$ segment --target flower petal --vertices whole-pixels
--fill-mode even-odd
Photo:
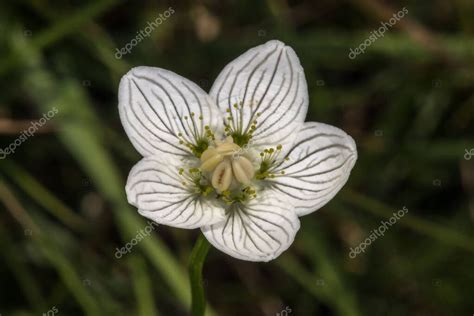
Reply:
[[[269,261],[277,257],[291,245],[300,226],[299,219],[288,202],[280,197],[276,194],[258,196],[244,205],[235,203],[227,209],[227,219],[222,222],[208,226],[200,227],[205,236],[213,246],[225,253],[236,258],[249,261]]]
[[[220,205],[203,197],[198,194],[192,192],[183,185],[183,177],[179,174],[180,164],[173,156],[163,154],[160,156],[144,158],[133,167],[127,180],[126,191],[129,203],[137,207],[140,214],[160,224],[189,229],[195,228],[216,223],[225,219],[225,209]]]
[[[283,161],[272,170],[276,177],[268,179],[273,189],[290,197],[296,208],[296,213],[300,216],[308,214],[320,208],[336,195],[346,182],[357,158],[357,152],[354,140],[343,131],[335,127],[321,123],[307,122],[298,133],[297,138],[291,149],[286,156],[290,159]],[[279,174],[283,171],[283,175]]]
[[[184,144],[180,144],[180,140],[196,146],[200,140],[205,138],[205,126],[208,125],[213,131],[222,129],[222,114],[209,96],[202,89],[192,82],[172,72],[163,69],[151,67],[136,67],[129,71],[121,80],[119,90],[119,107],[121,120],[126,132],[136,149],[145,157],[164,152],[176,155],[187,156],[192,152]]]
[[[243,133],[250,131],[254,121],[257,120],[256,129],[253,134],[252,142],[254,146],[267,147],[276,144],[288,145],[292,143],[296,134],[305,118],[308,106],[308,94],[306,80],[298,58],[292,48],[279,41],[273,40],[251,49],[227,65],[217,78],[210,92],[211,96],[221,110],[229,113],[232,119],[229,124],[233,131],[237,130]]]

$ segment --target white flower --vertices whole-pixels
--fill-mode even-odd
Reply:
[[[138,208],[140,214],[160,224],[190,229],[199,227],[212,245],[231,256],[248,261],[268,261],[274,259],[290,246],[300,226],[298,217],[311,213],[326,204],[344,185],[357,158],[356,146],[352,138],[340,129],[322,123],[304,122],[308,105],[308,96],[306,80],[298,58],[292,48],[274,40],[251,49],[227,65],[217,78],[209,94],[192,82],[172,72],[160,68],[144,67],[133,68],[122,78],[119,89],[119,108],[121,120],[127,134],[134,146],[144,157],[131,171],[126,186],[128,201]]]

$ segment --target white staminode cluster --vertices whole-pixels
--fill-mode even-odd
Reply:
[[[190,229],[200,227],[204,235],[215,247],[236,258],[252,261],[266,261],[274,259],[290,246],[300,225],[299,217],[315,211],[328,202],[346,182],[357,158],[356,146],[352,138],[340,129],[322,123],[304,122],[308,106],[308,93],[304,72],[294,51],[280,41],[270,41],[248,51],[227,65],[218,77],[208,94],[192,82],[172,72],[159,68],[135,67],[122,78],[119,90],[119,109],[122,123],[133,145],[144,157],[130,172],[126,187],[128,201],[137,207],[139,213],[160,224]]]

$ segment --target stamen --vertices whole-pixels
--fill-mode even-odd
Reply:
[[[247,186],[238,192],[234,194],[231,192],[227,190],[222,192],[221,195],[222,200],[226,203],[226,204],[231,205],[234,203],[242,203],[252,199],[256,198],[256,191],[251,186]]]
[[[264,149],[264,151],[260,153],[261,160],[259,169],[255,177],[260,180],[268,178],[274,178],[279,175],[283,175],[285,171],[281,171],[276,174],[272,172],[278,164],[277,162],[282,160],[278,157],[280,156],[282,148],[282,144],[275,147],[277,148],[270,148]]]
[[[204,151],[208,148],[210,142],[215,140],[215,136],[214,133],[208,125],[204,126],[204,131],[203,128],[203,118],[202,114],[198,115],[191,111],[189,116],[185,115],[181,121],[184,121],[187,127],[185,130],[185,126],[183,123],[182,126],[183,130],[177,134],[179,139],[179,144],[183,145],[189,149],[195,156],[199,158]],[[198,133],[196,125],[201,125],[201,131]],[[199,120],[199,123],[196,123],[195,119]],[[190,121],[192,121],[192,125],[191,125]],[[184,131],[185,135],[182,135]]]
[[[183,168],[179,168],[178,173],[183,179],[181,183],[187,190],[193,193],[198,194],[205,196],[209,195],[214,191],[213,187],[207,184],[208,181],[205,178],[200,169],[196,168],[190,168],[186,170]]]
[[[228,108],[226,110],[227,116],[226,118],[227,122],[224,122],[224,130],[226,136],[231,136],[236,144],[242,147],[249,143],[257,126],[257,121],[253,120],[250,125],[246,128],[245,132],[243,131],[244,127],[243,125],[244,113],[244,106],[249,106],[252,112],[252,105],[254,101],[249,102],[245,102],[241,100],[233,104],[229,104]]]

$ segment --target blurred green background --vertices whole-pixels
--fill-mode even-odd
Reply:
[[[124,187],[127,174],[139,158],[121,127],[117,107],[118,80],[133,66],[143,65],[167,68],[196,82],[207,92],[222,68],[247,49],[272,39],[278,39],[295,48],[305,71],[311,98],[307,120],[327,123],[341,128],[355,138],[360,156],[347,185],[328,205],[301,220],[302,227],[289,251],[270,263],[244,263],[212,248],[204,267],[204,285],[209,303],[208,315],[474,315],[474,74],[474,2],[470,0],[396,1],[364,0],[324,1],[120,1],[116,0],[76,1],[19,0],[0,3],[0,144],[3,149],[16,141],[31,125],[56,107],[58,113],[8,155],[3,152],[0,162],[0,246],[1,315],[189,315],[190,294],[186,265],[198,232],[160,226],[119,259],[114,254],[148,225],[126,201]],[[410,211],[355,259],[348,253],[394,212],[405,206]],[[348,58],[349,52],[405,6],[409,13],[355,59]],[[120,60],[113,55],[170,6],[175,12]]]

